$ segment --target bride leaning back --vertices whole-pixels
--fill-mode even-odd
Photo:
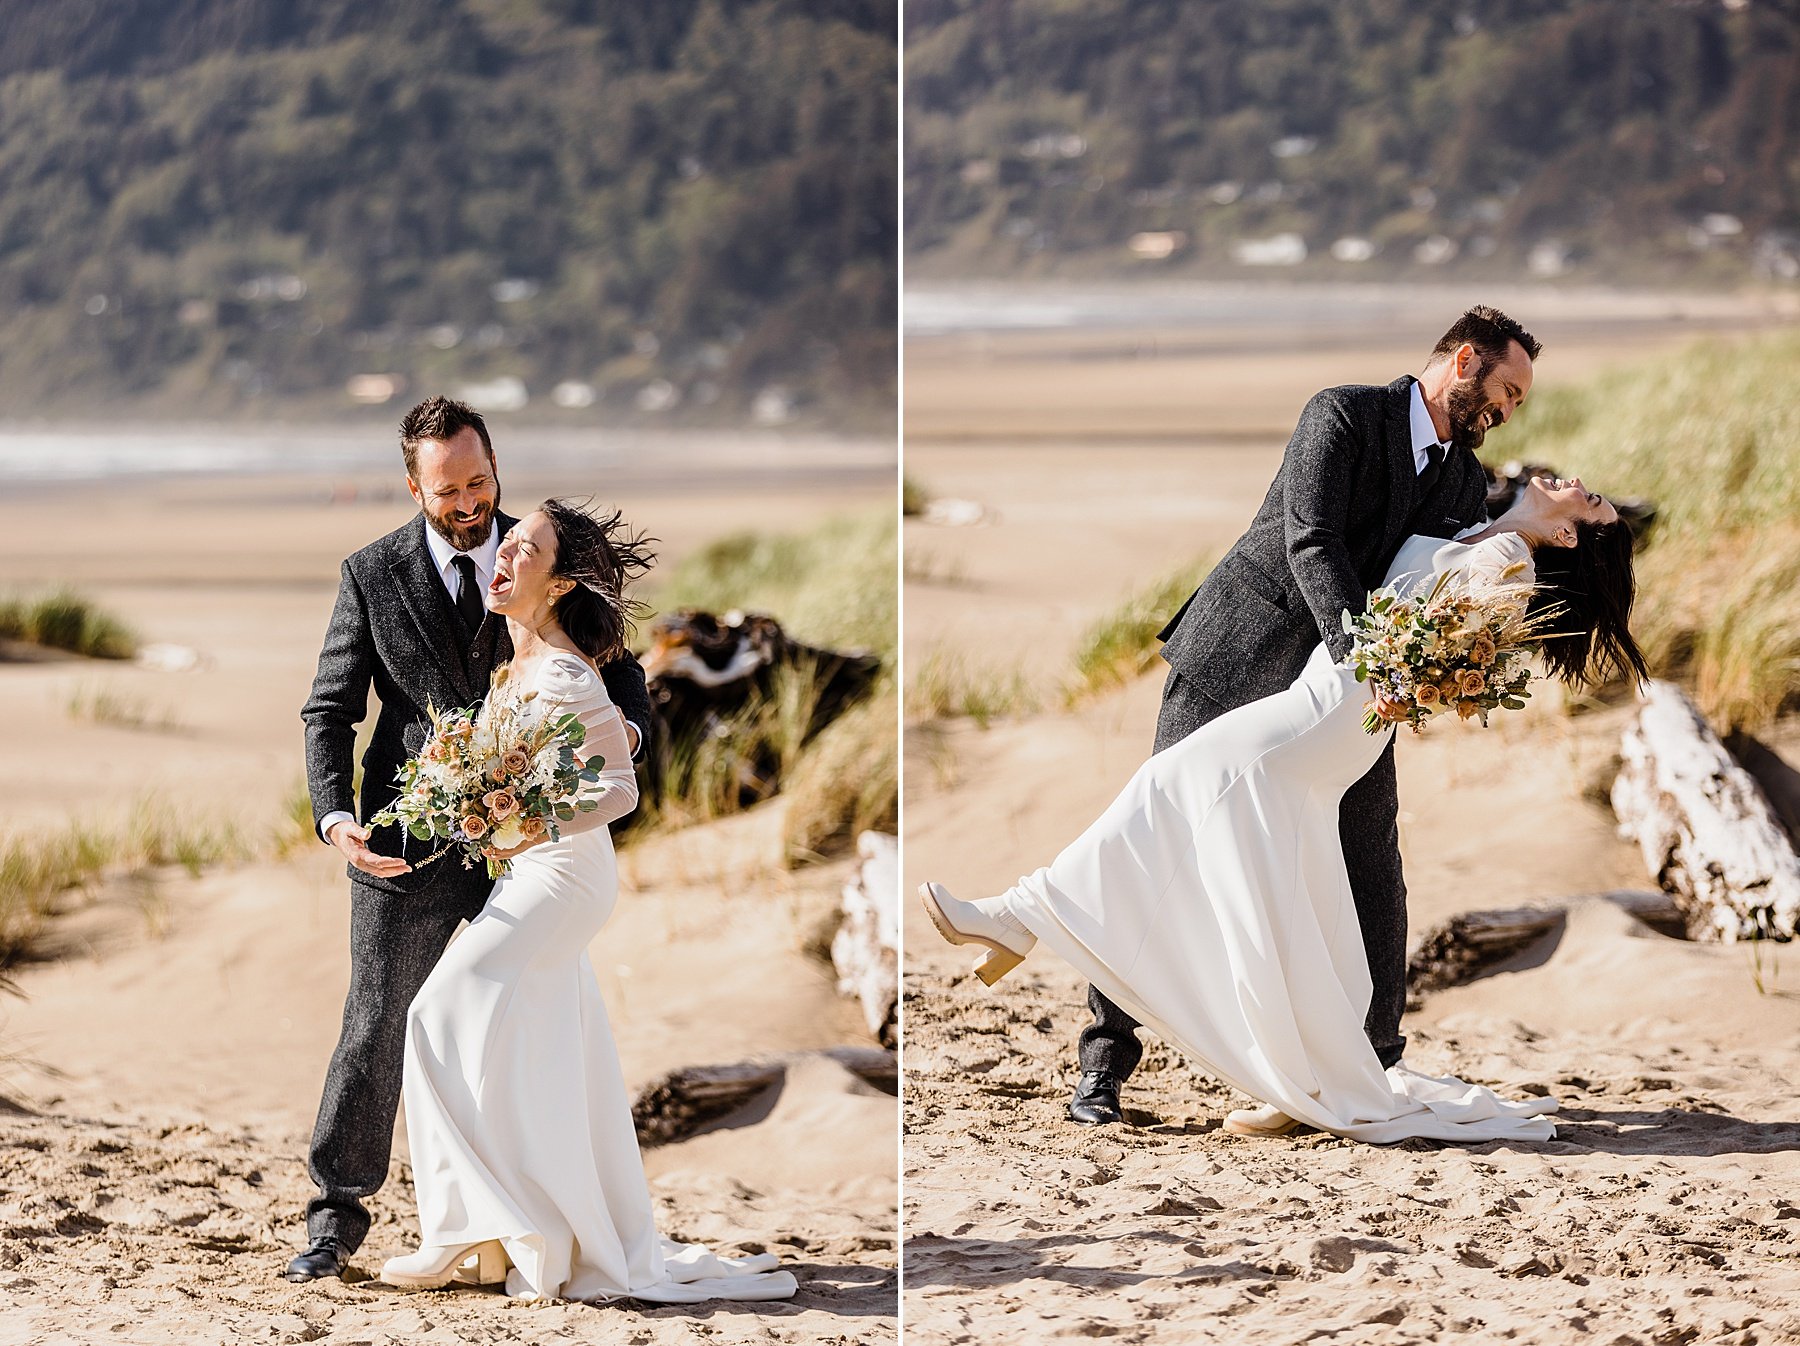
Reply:
[[[1147,760],[1102,816],[1050,863],[998,896],[965,903],[934,882],[920,889],[928,914],[945,939],[987,948],[975,971],[990,985],[1042,942],[1204,1070],[1266,1105],[1237,1115],[1234,1130],[1273,1135],[1301,1123],[1375,1144],[1419,1137],[1456,1141],[1549,1139],[1554,1099],[1509,1100],[1480,1085],[1382,1065],[1363,1030],[1372,984],[1346,870],[1337,808],[1345,791],[1371,768],[1394,731],[1365,732],[1366,688],[1320,644],[1290,687],[1219,716]],[[1415,536],[1401,544],[1384,582],[1410,594],[1428,590],[1445,571],[1462,574],[1475,594],[1498,585],[1532,584],[1532,606],[1552,623],[1538,639],[1546,668],[1569,683],[1646,674],[1627,624],[1633,597],[1630,535],[1611,503],[1576,480],[1533,480],[1502,519],[1455,539]]]

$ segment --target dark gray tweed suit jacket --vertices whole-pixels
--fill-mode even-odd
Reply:
[[[315,825],[333,811],[353,812],[365,823],[395,798],[395,771],[424,744],[428,703],[442,710],[473,704],[485,696],[492,669],[513,655],[504,619],[489,613],[472,640],[467,634],[427,549],[424,515],[359,550],[343,563],[337,602],[328,627],[311,695],[304,707],[307,770]],[[480,868],[466,871],[454,855],[389,881],[350,870],[353,881],[379,892],[412,894],[461,905],[478,904],[492,885]],[[635,659],[624,655],[601,670],[608,693],[647,744],[651,717],[643,672]],[[436,847],[412,839],[402,827],[373,828],[370,848],[417,862]],[[356,725],[365,717],[371,685],[382,704],[364,757],[360,804],[351,795]],[[504,533],[517,520],[497,513],[495,526]]]
[[[1326,389],[1309,400],[1287,449],[1282,465],[1252,523],[1160,634],[1164,660],[1218,703],[1229,708],[1272,694],[1292,683],[1321,639],[1340,660],[1351,646],[1341,624],[1342,611],[1362,612],[1368,591],[1380,584],[1401,543],[1410,535],[1451,536],[1485,516],[1486,477],[1473,452],[1452,447],[1433,490],[1421,500],[1410,432],[1411,375],[1384,387],[1355,385]]]
[[[1350,649],[1340,614],[1361,611],[1408,535],[1452,536],[1485,515],[1486,476],[1471,451],[1452,447],[1433,486],[1422,493],[1412,451],[1410,400],[1414,378],[1406,376],[1385,387],[1353,385],[1327,389],[1309,400],[1270,489],[1249,527],[1159,635],[1171,670],[1159,715],[1155,749],[1166,748],[1225,711],[1281,691],[1295,680],[1321,639],[1340,660]],[[1344,795],[1339,815],[1344,855],[1374,985],[1365,1029],[1384,1066],[1398,1062],[1405,1046],[1399,1028],[1405,1002],[1406,908],[1397,834],[1397,800],[1391,742],[1374,767]],[[1092,986],[1088,1001],[1095,1020],[1082,1034],[1078,1052],[1082,1070],[1128,1077],[1142,1056],[1134,1019]]]

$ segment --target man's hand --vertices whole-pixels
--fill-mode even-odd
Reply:
[[[328,834],[328,839],[334,847],[344,854],[354,868],[373,877],[392,878],[411,871],[411,866],[401,858],[382,855],[371,850],[366,844],[370,834],[369,830],[352,821],[344,820],[333,825]]]

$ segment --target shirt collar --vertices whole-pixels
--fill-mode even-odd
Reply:
[[[1431,445],[1441,443],[1436,432],[1424,400],[1420,383],[1414,381],[1411,390],[1410,413],[1411,439],[1415,457],[1422,459]]]
[[[485,544],[466,553],[457,551],[427,520],[425,526],[428,549],[441,576],[448,576],[455,557],[466,554],[473,560],[480,575],[491,579],[496,564],[499,541],[499,530],[496,521],[490,528]]]

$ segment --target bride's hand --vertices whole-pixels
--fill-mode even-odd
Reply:
[[[484,857],[496,860],[509,860],[534,847],[542,844],[547,838],[541,838],[536,840],[528,840],[516,846],[502,850],[491,847],[484,848],[482,852]]]
[[[1384,693],[1376,691],[1374,704],[1377,714],[1387,723],[1397,723],[1407,718],[1406,709],[1399,703],[1389,699]]]

